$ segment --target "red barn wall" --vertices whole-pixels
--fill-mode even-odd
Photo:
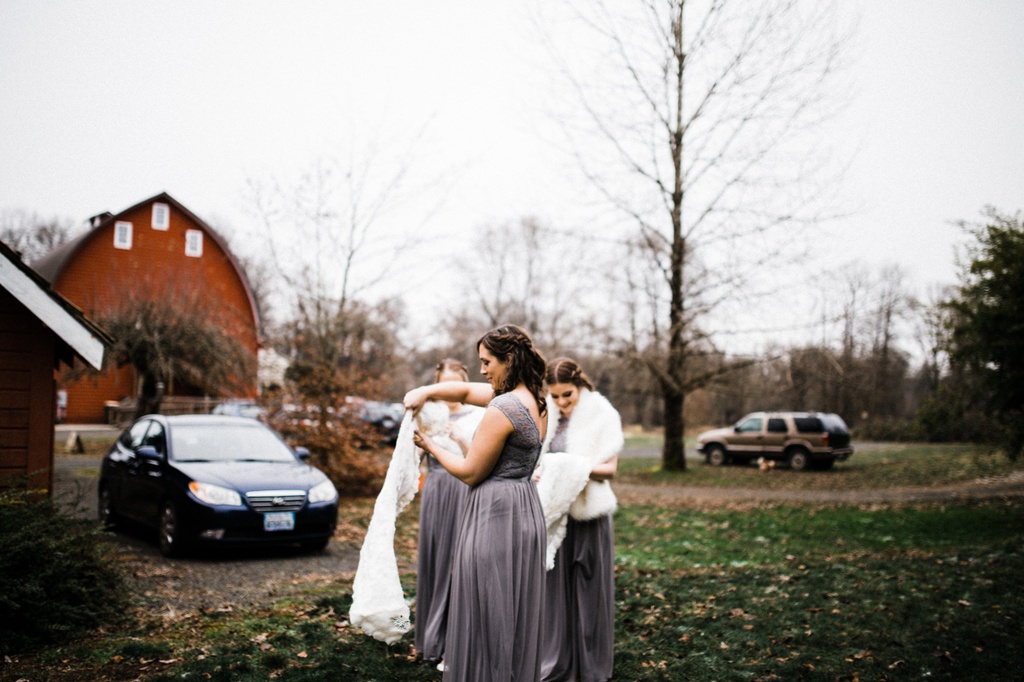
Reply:
[[[258,348],[257,322],[247,287],[228,254],[211,232],[172,203],[168,203],[170,214],[168,230],[152,228],[152,203],[166,203],[156,199],[119,214],[94,230],[69,260],[52,284],[53,288],[85,311],[92,319],[100,319],[109,311],[114,310],[130,295],[167,296],[176,290],[198,290],[204,301],[216,303],[221,325],[255,356]],[[100,422],[105,420],[105,402],[136,395],[134,371],[128,366],[94,378],[88,378],[68,386],[67,422]],[[131,249],[114,248],[115,224],[118,220],[132,223]],[[186,231],[191,229],[203,231],[202,256],[186,256]],[[248,380],[250,397],[256,394],[254,375]]]
[[[4,289],[0,288],[0,487],[13,478],[27,477],[29,488],[51,490],[53,479],[52,464],[55,406],[55,391],[56,335],[44,325],[15,298]]]

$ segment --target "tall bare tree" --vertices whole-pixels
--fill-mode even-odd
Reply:
[[[557,40],[552,42],[584,113],[579,120],[566,118],[571,144],[591,185],[639,228],[632,242],[635,255],[625,289],[643,293],[645,299],[631,301],[631,313],[637,317],[625,350],[652,373],[661,390],[665,414],[664,469],[685,470],[683,406],[687,394],[730,368],[694,361],[713,354],[709,315],[749,282],[751,274],[778,259],[787,234],[820,218],[825,193],[811,181],[822,162],[802,135],[823,119],[826,86],[835,72],[844,37],[834,29],[833,3],[772,0],[754,3],[737,0],[642,0],[638,2],[605,1],[569,3],[577,20],[590,29],[585,39],[560,52]],[[636,273],[642,268],[657,276]]]

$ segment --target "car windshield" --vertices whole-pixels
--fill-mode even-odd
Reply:
[[[177,424],[171,430],[172,457],[177,462],[214,461],[257,461],[296,462],[295,458],[289,449],[273,432],[255,422],[252,426],[236,424]]]

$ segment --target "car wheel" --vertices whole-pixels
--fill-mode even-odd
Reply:
[[[791,450],[788,456],[788,462],[789,468],[795,471],[802,471],[808,468],[810,461],[808,452],[802,448],[796,448]]]
[[[183,540],[179,521],[174,505],[170,502],[165,502],[161,509],[158,530],[159,547],[162,554],[168,557],[179,556],[183,554],[185,544]]]
[[[707,450],[706,460],[709,465],[718,467],[725,465],[728,461],[728,456],[726,451],[721,445],[714,445]]]
[[[110,490],[108,485],[104,485],[99,489],[98,506],[98,514],[100,522],[107,528],[114,528],[118,525],[120,520],[118,515],[114,510]]]

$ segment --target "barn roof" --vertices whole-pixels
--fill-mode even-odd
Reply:
[[[89,221],[92,229],[52,250],[32,263],[32,267],[50,283],[55,282],[77,252],[103,227],[118,219],[122,216],[148,204],[159,202],[171,205],[205,230],[227,256],[232,266],[243,285],[251,307],[254,320],[259,328],[259,314],[248,278],[235,257],[221,236],[203,220],[167,193],[163,192],[140,202],[116,214],[104,212],[92,217]]]
[[[46,279],[22,261],[20,255],[5,243],[0,240],[0,286],[6,290],[57,336],[65,346],[64,350],[79,357],[97,370],[102,369],[104,350],[112,342],[109,336],[85,316],[83,312],[50,287]],[[66,360],[70,365],[70,357]]]

